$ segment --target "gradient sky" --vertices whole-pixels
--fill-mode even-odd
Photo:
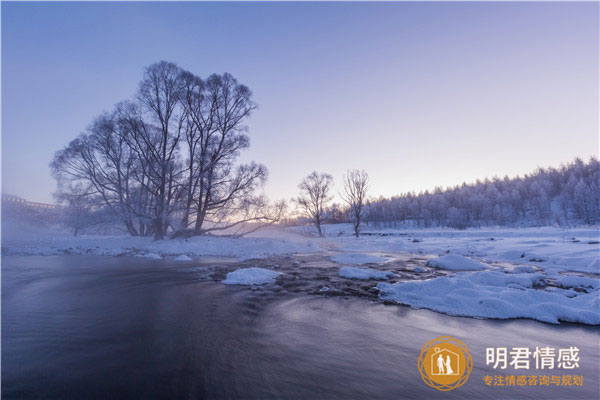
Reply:
[[[214,72],[229,72],[251,88],[260,107],[249,122],[252,147],[242,158],[262,162],[268,166],[271,175],[265,192],[274,199],[295,197],[300,179],[315,169],[333,174],[339,191],[344,171],[350,168],[366,169],[372,180],[371,195],[389,195],[467,182],[486,177],[523,174],[541,166],[557,166],[578,156],[586,158],[599,153],[598,3],[167,3],[2,3],[2,190],[35,201],[51,201],[55,185],[47,167],[55,152],[81,132],[94,116],[134,94],[145,66],[162,59],[172,61],[204,78]]]

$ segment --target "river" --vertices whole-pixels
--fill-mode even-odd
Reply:
[[[228,399],[313,399],[492,398],[599,399],[599,328],[573,324],[551,325],[530,320],[482,320],[449,316],[426,310],[414,310],[404,306],[389,305],[361,296],[327,296],[293,292],[277,286],[256,288],[224,285],[218,282],[223,273],[210,268],[217,260],[191,265],[129,257],[63,256],[3,256],[2,261],[2,398],[118,399],[123,398]],[[580,368],[570,373],[584,376],[583,386],[553,387],[489,387],[482,382],[485,375],[505,374],[485,365],[485,348],[499,346],[548,346],[557,347],[577,346],[580,350]],[[417,369],[417,358],[424,343],[441,335],[452,335],[466,343],[475,362],[467,384],[450,392],[441,392],[424,385]],[[230,270],[237,266],[230,261],[223,264]]]

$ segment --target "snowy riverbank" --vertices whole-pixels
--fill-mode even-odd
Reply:
[[[32,232],[3,236],[2,251],[4,255],[82,255],[136,256],[164,262],[196,263],[204,257],[226,257],[243,261],[245,269],[227,277],[219,272],[217,280],[227,283],[281,285],[285,291],[291,285],[303,293],[310,294],[369,297],[449,314],[483,318],[529,318],[552,323],[564,321],[600,325],[600,276],[598,231],[594,229],[569,229],[544,228],[453,231],[449,230],[366,230],[359,240],[351,236],[351,227],[344,225],[326,226],[327,237],[321,238],[313,236],[303,228],[270,229],[242,238],[208,236],[185,239],[154,241],[150,238],[137,238],[126,236],[73,236],[59,232],[46,233]],[[269,275],[267,279],[254,280],[256,271]],[[314,257],[306,264],[302,257]]]

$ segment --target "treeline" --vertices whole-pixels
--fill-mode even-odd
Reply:
[[[433,192],[409,193],[389,198],[381,198],[369,201],[367,205],[364,219],[367,224],[392,227],[404,226],[427,227],[448,227],[462,229],[469,227],[497,226],[591,225],[600,223],[600,162],[594,157],[587,162],[577,159],[558,168],[541,168],[522,177],[485,180],[446,189],[436,188]],[[339,221],[346,218],[344,211],[334,207],[331,214]]]
[[[245,122],[256,108],[250,89],[228,74],[213,74],[204,80],[172,63],[163,61],[147,67],[134,98],[117,104],[113,109],[98,116],[83,133],[56,154],[50,166],[58,184],[57,199],[69,207],[74,232],[92,222],[98,214],[109,214],[121,222],[130,235],[152,236],[160,240],[166,236],[198,235],[218,230],[230,229],[248,222],[261,224],[277,221],[285,210],[285,203],[270,204],[259,191],[267,178],[267,168],[259,163],[235,164],[240,152],[248,148],[250,143]]]

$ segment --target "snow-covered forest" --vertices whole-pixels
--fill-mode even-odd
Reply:
[[[379,198],[368,203],[365,220],[368,224],[391,227],[400,226],[425,227],[448,227],[462,229],[469,227],[494,226],[538,226],[557,225],[565,227],[579,225],[591,225],[600,223],[600,164],[597,158],[591,158],[587,162],[577,159],[558,168],[541,168],[530,174],[515,178],[487,179],[446,189],[437,188],[432,192],[410,193],[388,198]]]

